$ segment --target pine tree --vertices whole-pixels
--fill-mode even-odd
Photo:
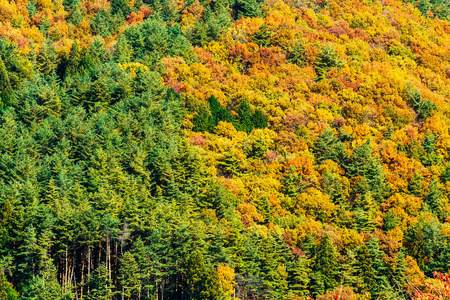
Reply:
[[[12,103],[13,92],[11,87],[8,73],[1,57],[0,55],[0,109],[4,108],[8,106]]]
[[[123,17],[124,17],[130,14],[131,11],[130,6],[127,0],[114,0],[112,1],[111,2],[111,7],[113,15],[118,14]]]
[[[230,176],[234,175],[238,175],[240,173],[241,165],[241,159],[237,158],[234,152],[231,150],[224,154],[223,158],[219,161],[219,165],[222,169],[224,174]]]
[[[193,122],[194,126],[193,131],[198,132],[211,132],[214,127],[214,122],[209,110],[204,106],[202,105],[197,113],[194,117]]]
[[[439,183],[438,179],[435,177],[430,181],[428,192],[424,198],[424,200],[426,204],[437,217],[442,220],[446,217],[446,213],[444,208],[445,204],[445,202],[441,191],[438,184]]]
[[[383,259],[383,251],[380,249],[378,241],[374,236],[367,244],[368,251],[372,261],[372,267],[374,275],[374,279],[376,283],[370,290],[371,294],[375,297],[379,296],[381,292],[388,288],[387,269],[386,265]]]
[[[318,162],[321,163],[326,160],[329,159],[341,164],[347,159],[346,149],[344,144],[339,141],[338,137],[335,136],[332,129],[327,129],[320,135],[318,137],[314,144],[313,148],[313,152]]]
[[[294,47],[293,48],[291,53],[289,53],[288,61],[301,67],[304,67],[305,63],[304,60],[304,56],[305,52],[304,48],[300,43],[296,43]]]
[[[260,27],[258,32],[256,33],[252,36],[252,40],[261,47],[267,47],[269,46],[271,42],[270,39],[273,34],[273,32],[268,30],[268,28],[266,24],[264,22]]]
[[[419,197],[423,196],[424,192],[423,177],[420,173],[416,173],[412,176],[411,180],[408,185],[408,191],[413,195],[417,197]]]
[[[122,291],[122,295],[128,298],[131,298],[139,294],[141,287],[141,278],[140,269],[135,259],[129,251],[125,252],[120,261],[121,262],[121,266],[119,270],[120,282],[123,288]]]
[[[333,289],[337,284],[336,279],[338,267],[338,261],[337,263],[338,254],[329,234],[325,234],[322,238],[321,242],[317,248],[314,264],[314,271],[322,273],[324,280],[324,289],[329,290]]]
[[[322,186],[326,194],[330,195],[331,199],[334,203],[339,205],[342,207],[348,207],[349,206],[346,200],[346,191],[344,190],[344,186],[338,174],[333,173],[329,170],[324,173],[323,177]]]
[[[309,293],[308,289],[310,281],[311,271],[308,258],[305,256],[299,256],[294,262],[292,267],[289,270],[290,275],[289,280],[289,286],[292,291],[296,294],[301,297],[307,297]]]
[[[405,277],[407,269],[407,267],[405,249],[401,249],[397,254],[395,264],[395,268],[393,271],[393,276],[394,284],[398,289],[402,289],[406,282],[406,277]]]
[[[375,229],[376,225],[374,220],[377,209],[377,206],[370,192],[368,192],[358,197],[356,201],[356,208],[354,212],[355,214],[355,227],[360,231],[367,232],[371,232]]]
[[[211,123],[211,127],[213,128],[218,125],[219,121],[224,121],[235,124],[234,118],[233,117],[231,113],[228,109],[222,107],[216,97],[212,96],[209,99],[209,103],[212,120]]]
[[[254,113],[251,117],[251,120],[254,126],[254,128],[257,128],[262,129],[267,128],[268,124],[268,119],[260,110],[256,109]]]
[[[10,284],[7,280],[7,279],[4,273],[3,267],[4,266],[0,265],[0,299],[5,300],[17,300],[21,299],[18,294],[15,290]]]
[[[390,140],[394,130],[393,131],[393,126],[391,122],[390,124],[389,122],[388,127],[385,133],[384,134],[384,139],[389,140]]]
[[[247,100],[244,100],[240,105],[237,110],[238,112],[238,118],[239,122],[238,127],[239,130],[244,131],[249,134],[254,128],[251,117],[253,113],[253,112]]]
[[[190,255],[186,259],[183,270],[185,280],[186,290],[187,295],[189,299],[201,300],[216,299],[220,294],[220,287],[217,276],[216,272],[213,272],[205,266],[205,262],[202,255],[199,251],[195,251]]]
[[[314,65],[316,72],[317,76],[316,80],[319,81],[324,79],[327,72],[332,68],[337,68],[338,70],[342,68],[344,64],[344,61],[339,59],[339,56],[335,49],[329,45],[325,45],[321,50],[318,58]]]
[[[283,185],[282,189],[283,193],[292,198],[295,198],[297,194],[302,193],[307,186],[309,186],[305,183],[302,183],[303,179],[301,175],[298,175],[295,167],[291,166],[289,170],[283,177],[281,181]]]
[[[374,288],[376,284],[375,275],[373,268],[373,260],[370,255],[368,247],[364,244],[360,246],[357,252],[358,269],[359,277],[363,279],[364,285],[364,290],[370,291]]]
[[[113,297],[115,293],[113,290],[114,287],[107,267],[105,263],[101,263],[99,267],[95,271],[88,280],[88,285],[90,288],[90,292],[86,298],[90,300],[109,300]]]
[[[125,35],[120,35],[115,46],[115,49],[113,57],[116,62],[122,64],[126,63],[131,62],[133,55],[133,49],[129,43]]]
[[[57,54],[53,45],[50,41],[46,41],[41,48],[39,52],[39,55],[37,60],[39,71],[44,75],[49,75],[54,71],[55,71],[58,64],[58,58]]]

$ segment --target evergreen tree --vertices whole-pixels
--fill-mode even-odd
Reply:
[[[120,35],[117,42],[115,46],[115,49],[113,57],[115,61],[121,64],[131,62],[133,55],[133,49],[129,43],[125,35]]]
[[[253,112],[247,100],[244,100],[240,105],[237,110],[238,114],[238,118],[239,122],[238,127],[239,130],[244,131],[249,134],[254,128],[254,126],[251,118],[253,114]]]
[[[446,217],[446,213],[444,209],[445,203],[443,196],[438,184],[439,183],[438,178],[434,177],[429,184],[429,187],[428,192],[424,198],[425,203],[438,218],[442,220]]]
[[[268,119],[260,110],[256,109],[254,113],[251,117],[251,120],[254,126],[254,128],[258,128],[260,129],[267,128],[268,124]]]
[[[442,174],[442,179],[445,184],[447,182],[450,181],[450,162],[448,162],[446,167],[443,173]]]
[[[368,232],[372,232],[375,228],[376,225],[374,220],[377,209],[377,206],[370,192],[368,192],[363,195],[359,196],[356,202],[356,208],[354,212],[355,214],[355,226],[359,231]]]
[[[130,14],[131,10],[128,1],[124,0],[112,0],[111,2],[111,6],[112,12],[114,15],[118,14],[123,17],[124,17]]]
[[[411,180],[408,185],[408,191],[412,194],[417,197],[421,197],[422,196],[424,192],[423,177],[420,173],[416,173],[412,176]]]
[[[91,276],[92,277],[88,278],[87,285],[89,286],[90,292],[87,296],[87,299],[92,300],[109,300],[113,297],[115,293],[113,290],[114,287],[107,267],[105,263],[101,263],[100,265]]]
[[[288,61],[301,67],[304,67],[305,63],[304,60],[304,56],[305,52],[304,48],[301,43],[296,43],[292,50],[293,51],[289,53]]]
[[[39,55],[37,61],[39,69],[40,72],[44,75],[49,75],[54,71],[55,71],[58,64],[58,58],[57,54],[53,45],[50,41],[46,41],[43,45],[39,52]]]
[[[213,128],[214,123],[211,115],[208,109],[204,106],[200,106],[199,110],[195,116],[194,117],[193,122],[194,126],[193,131],[200,132],[211,132],[214,127]]]
[[[268,30],[268,28],[266,24],[264,22],[260,27],[258,32],[256,33],[252,36],[252,40],[261,47],[267,47],[269,46],[271,42],[270,39],[273,34],[273,32]]]
[[[325,291],[333,289],[337,284],[336,279],[338,267],[338,261],[337,263],[338,254],[329,234],[325,234],[322,238],[321,242],[317,248],[314,264],[314,270],[322,274],[323,278],[323,283]]]
[[[139,266],[131,253],[127,251],[124,254],[121,259],[121,267],[119,270],[120,278],[120,282],[123,288],[122,291],[122,295],[128,298],[131,298],[139,294],[141,287],[141,276]]]
[[[319,81],[324,79],[327,72],[332,68],[337,68],[338,70],[342,68],[345,63],[339,59],[339,56],[335,49],[329,45],[325,45],[321,50],[318,58],[314,65],[317,76],[316,80]]]
[[[334,133],[332,129],[327,129],[320,135],[318,137],[313,147],[313,152],[318,162],[321,163],[326,160],[329,159],[341,164],[345,161],[347,157],[345,145],[339,141],[338,137],[334,136]]]
[[[367,291],[372,291],[376,285],[375,274],[373,267],[373,260],[369,252],[369,250],[365,243],[361,246],[360,246],[357,252],[358,270],[359,276],[363,279],[364,285],[364,289]]]
[[[289,270],[289,285],[290,289],[294,291],[294,293],[301,297],[307,297],[309,293],[308,287],[310,282],[311,270],[309,266],[309,259],[305,256],[299,256],[294,262],[292,267]]]
[[[374,281],[377,283],[369,290],[374,297],[378,297],[382,292],[388,288],[387,269],[386,265],[383,259],[383,251],[379,247],[378,241],[374,236],[367,244],[368,251],[372,261],[372,267],[374,275]]]
[[[238,175],[240,172],[241,167],[241,163],[240,159],[236,157],[235,153],[232,151],[228,151],[228,152],[224,154],[223,158],[219,161],[219,165],[223,171],[225,175],[231,176],[234,175]]]
[[[201,253],[196,251],[189,255],[184,264],[183,273],[184,273],[186,289],[188,299],[204,300],[211,299],[215,299],[219,297],[220,293],[220,289],[218,280],[216,272],[212,271],[205,266],[205,262]]]
[[[5,107],[10,105],[12,101],[13,93],[10,82],[8,73],[6,69],[2,59],[0,55],[0,109],[5,108]]]

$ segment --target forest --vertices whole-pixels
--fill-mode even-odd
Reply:
[[[11,300],[258,300],[262,299],[305,300],[403,300],[450,299],[450,2],[440,0],[7,0],[0,0],[0,299]]]

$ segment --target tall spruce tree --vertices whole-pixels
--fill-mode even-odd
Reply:
[[[0,55],[0,109],[4,108],[10,105],[12,101],[13,93],[10,82],[8,73],[1,57]]]

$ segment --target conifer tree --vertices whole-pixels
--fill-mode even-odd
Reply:
[[[340,164],[344,162],[347,157],[345,145],[339,141],[338,137],[334,136],[334,133],[332,129],[327,129],[320,135],[318,137],[314,144],[313,148],[313,152],[318,162],[321,163],[326,160],[330,159]]]
[[[412,176],[411,180],[408,185],[408,191],[413,195],[417,197],[420,197],[425,194],[424,193],[423,177],[420,173],[416,173]]]
[[[254,128],[258,128],[260,129],[267,128],[268,124],[268,118],[259,110],[257,108],[251,117],[251,120],[254,126]]]
[[[374,279],[376,283],[370,290],[372,294],[376,297],[378,297],[382,291],[386,289],[388,284],[387,273],[387,268],[385,263],[383,259],[383,251],[380,249],[378,241],[374,236],[367,244],[368,251],[372,261],[372,267],[374,275]]]
[[[445,218],[446,214],[444,210],[445,202],[441,191],[438,184],[439,183],[438,179],[435,177],[430,181],[428,192],[425,197],[424,200],[426,204],[437,217],[441,220]]]
[[[363,280],[364,284],[365,291],[370,291],[374,288],[376,284],[375,275],[373,268],[373,260],[370,255],[368,247],[364,244],[360,246],[357,252],[358,269],[359,275]]]
[[[310,262],[306,256],[299,256],[294,262],[292,268],[290,269],[289,286],[295,293],[301,297],[306,297],[309,293],[308,287],[309,287],[311,272],[309,265]]]
[[[266,24],[264,22],[260,27],[258,32],[253,35],[252,38],[255,43],[262,47],[267,47],[269,46],[271,42],[270,39],[273,34],[273,32],[268,30],[268,28]]]
[[[198,250],[189,255],[184,264],[183,272],[185,277],[185,282],[188,299],[205,300],[212,299],[216,299],[220,294],[220,288],[218,280],[215,272],[211,272],[205,265],[205,260],[204,262],[203,256]]]
[[[345,63],[339,59],[339,56],[335,49],[329,45],[325,45],[321,50],[318,58],[314,65],[316,72],[317,76],[316,80],[319,81],[324,79],[327,72],[332,68],[337,68],[338,70],[342,68]]]
[[[253,113],[249,104],[245,99],[240,105],[237,110],[238,114],[238,121],[239,119],[238,129],[247,133],[249,133],[253,130],[254,126],[251,118]]]
[[[55,71],[58,64],[58,58],[57,54],[53,45],[50,41],[46,41],[43,45],[39,52],[39,55],[37,61],[39,69],[40,72],[44,75],[49,75],[54,71]]]
[[[5,66],[1,57],[0,55],[0,109],[4,108],[10,105],[12,101],[13,93],[10,83],[9,76]]]
[[[368,232],[372,232],[375,228],[376,225],[374,220],[376,211],[377,211],[377,206],[372,196],[371,192],[368,192],[358,197],[356,201],[355,218],[355,226],[359,231]]]
[[[323,275],[324,285],[324,290],[330,290],[334,288],[337,284],[336,279],[338,267],[338,261],[337,263],[338,254],[329,234],[325,234],[322,238],[321,242],[317,248],[314,264],[314,270],[319,273]]]
[[[139,267],[135,259],[131,253],[127,251],[124,254],[121,259],[121,267],[119,270],[120,278],[120,282],[123,288],[122,291],[122,295],[128,298],[131,298],[139,294],[141,287],[141,276]]]

